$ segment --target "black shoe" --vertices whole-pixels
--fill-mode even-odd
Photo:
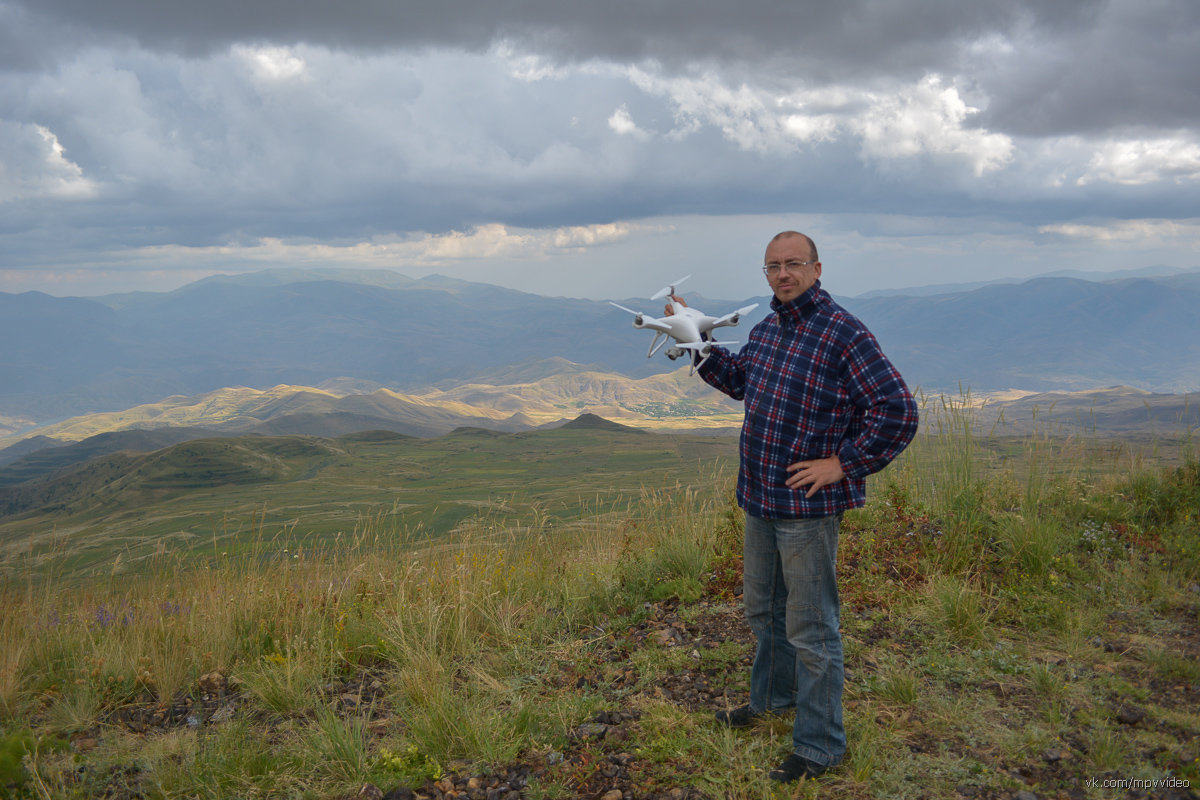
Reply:
[[[815,778],[827,771],[829,767],[812,762],[794,753],[786,758],[783,762],[769,773],[769,778],[775,781],[785,783],[796,781],[802,778]]]
[[[718,710],[715,714],[716,721],[721,724],[733,728],[741,728],[748,727],[758,715],[751,710],[748,704],[729,710]]]

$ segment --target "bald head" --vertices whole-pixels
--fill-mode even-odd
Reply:
[[[778,233],[773,237],[768,246],[782,240],[797,238],[801,239],[806,243],[810,253],[807,260],[815,261],[819,261],[819,257],[816,245],[810,237],[800,232],[788,230]]]

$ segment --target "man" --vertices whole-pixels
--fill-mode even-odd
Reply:
[[[717,713],[717,721],[733,727],[745,727],[760,715],[794,709],[793,751],[769,776],[784,783],[819,775],[842,760],[846,746],[842,711],[843,659],[835,565],[842,511],[865,504],[865,477],[883,468],[906,447],[917,431],[918,411],[912,395],[867,328],[837,304],[820,286],[822,266],[811,238],[791,230],[773,237],[766,250],[763,269],[774,295],[771,306],[775,313],[751,329],[747,344],[736,355],[717,346],[698,372],[707,383],[745,404],[737,498],[746,515],[744,547],[744,602],[747,621],[757,638],[748,705]]]

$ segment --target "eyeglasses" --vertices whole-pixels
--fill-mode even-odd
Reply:
[[[809,261],[789,260],[782,263],[769,263],[762,267],[764,274],[770,277],[778,276],[782,268],[791,273],[798,272],[802,267],[818,263],[815,261]]]

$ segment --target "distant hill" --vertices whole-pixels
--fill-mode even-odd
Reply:
[[[278,271],[210,278],[168,293],[136,293],[89,299],[0,292],[0,416],[43,423],[96,411],[116,411],[178,395],[191,396],[239,385],[261,390],[282,384],[356,390],[383,387],[409,393],[432,386],[445,391],[464,384],[534,382],[565,371],[608,372],[638,378],[669,372],[677,366],[660,355],[647,359],[648,334],[631,329],[628,316],[604,302],[538,296],[481,284],[435,277],[416,280],[395,273],[371,271]],[[1164,393],[1200,389],[1200,272],[1099,282],[1074,278],[1048,278],[932,295],[847,298],[843,303],[873,330],[912,385],[936,391],[966,385],[977,391],[1013,388],[1041,391],[1070,391],[1122,384]],[[715,301],[688,294],[705,310],[731,309],[750,300]],[[767,313],[766,298],[754,298],[764,305],[729,336],[744,341],[746,328]],[[636,298],[623,303],[656,314],[658,303]],[[343,413],[374,414],[368,410],[342,408]]]
[[[641,434],[646,435],[646,431],[617,423],[594,414],[587,413],[581,415],[575,419],[567,422],[562,427],[566,429],[578,429]]]
[[[924,285],[897,289],[883,289],[869,291],[855,296],[853,300],[864,300],[881,297],[910,296],[927,296],[965,292],[996,285],[1024,283],[1032,279],[1007,277],[983,281]],[[1074,270],[1062,270],[1040,275],[1041,278],[1069,278],[1097,282],[1108,282],[1130,278],[1159,278],[1197,272],[1197,270],[1158,265],[1154,266],[1105,272]]]
[[[17,484],[102,456],[123,451],[134,452],[149,452],[194,439],[222,435],[218,432],[201,428],[183,427],[152,430],[135,429],[101,433],[75,443],[65,443],[45,437],[37,437],[0,451],[0,487]],[[31,446],[35,442],[42,447]]]
[[[329,457],[334,452],[327,441],[313,438],[283,437],[263,437],[236,439],[196,439],[145,454],[123,451],[100,456],[37,479],[10,486],[0,486],[0,517],[20,515],[34,509],[44,512],[69,513],[99,507],[120,509],[145,503],[160,495],[185,490],[200,490],[231,485],[245,486],[294,479],[317,460]]]
[[[53,449],[59,449],[73,442],[56,439],[41,435],[34,435],[18,441],[0,450],[0,466],[10,463],[34,452]]]

